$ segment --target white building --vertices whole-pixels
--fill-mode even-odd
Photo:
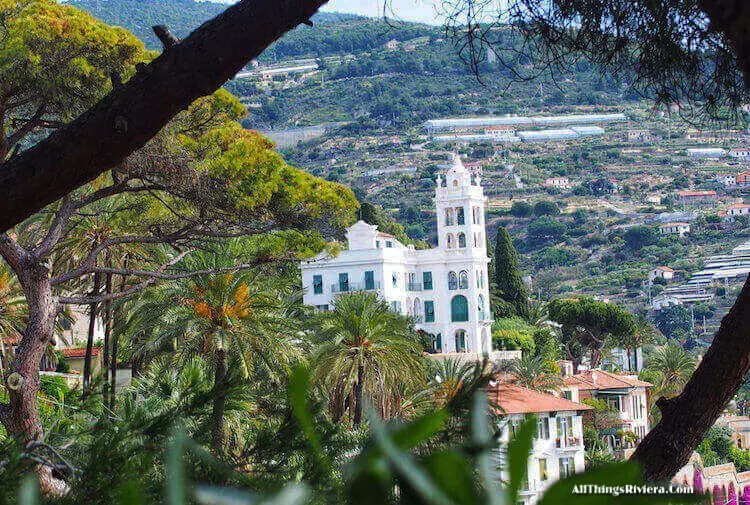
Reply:
[[[505,448],[525,416],[532,414],[537,417],[537,434],[533,441],[532,449],[528,459],[527,478],[520,491],[517,504],[532,505],[536,503],[550,485],[561,479],[584,471],[585,461],[582,415],[584,411],[593,410],[590,406],[536,391],[506,382],[491,384],[488,390],[489,399],[500,408],[499,414],[505,415],[500,432],[499,466],[502,468],[500,478],[504,483],[508,480]]]
[[[750,215],[750,205],[746,204],[734,204],[728,207],[724,213],[724,221],[734,221],[737,216],[745,216]]]
[[[551,178],[547,178],[544,183],[545,187],[552,187],[564,190],[570,189],[572,186],[568,178],[566,177],[555,177]]]
[[[750,160],[750,148],[733,148],[729,150],[729,156],[735,159],[746,160]]]
[[[732,174],[720,174],[716,176],[716,182],[726,187],[732,187],[736,185],[736,176]]]
[[[435,200],[439,243],[437,249],[417,250],[412,246],[405,246],[391,236],[379,233],[376,226],[359,221],[347,230],[348,249],[333,257],[323,254],[301,265],[305,304],[328,311],[339,294],[356,291],[373,291],[387,301],[394,311],[414,317],[417,328],[433,335],[434,352],[445,353],[453,352],[492,353],[491,327],[492,319],[489,303],[488,258],[486,249],[485,212],[486,199],[478,175],[472,175],[463,165],[459,157],[454,155],[452,165],[444,174],[438,175]]]
[[[666,280],[672,280],[674,277],[674,269],[664,266],[658,266],[649,273],[649,279],[652,280],[659,278]]]
[[[613,451],[623,451],[627,449],[633,449],[634,445],[640,442],[650,430],[648,419],[647,389],[654,387],[650,383],[639,380],[635,375],[627,375],[611,373],[600,369],[596,369],[563,378],[562,395],[574,402],[579,402],[585,399],[600,399],[608,403],[618,413],[617,418],[612,420],[611,426],[597,429],[603,442]],[[635,444],[628,440],[623,440],[620,436],[621,432],[631,432],[636,436]]]
[[[671,222],[660,225],[659,230],[662,235],[677,235],[682,238],[684,235],[690,233],[690,224],[683,222]]]

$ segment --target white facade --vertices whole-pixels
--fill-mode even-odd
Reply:
[[[401,244],[395,237],[377,232],[376,226],[359,221],[347,230],[348,248],[333,258],[324,254],[301,264],[304,303],[320,310],[329,310],[339,294],[355,291],[373,291],[387,301],[394,311],[414,317],[417,328],[432,334],[436,353],[467,352],[483,354],[492,352],[491,324],[492,320],[489,302],[488,258],[486,249],[485,210],[486,199],[478,175],[472,175],[454,154],[452,166],[437,178],[435,202],[437,214],[438,248],[423,250]]]
[[[585,453],[583,439],[582,417],[580,412],[575,411],[537,412],[537,435],[534,439],[528,461],[527,478],[519,492],[518,503],[525,505],[534,505],[542,497],[545,490],[559,480],[584,471],[585,467]],[[509,441],[511,428],[520,424],[525,416],[521,413],[508,416],[506,426],[502,429],[500,438],[501,452],[500,461],[504,461],[504,448]],[[500,479],[507,482],[508,476],[507,472],[503,471]],[[507,464],[502,463],[501,468],[507,468]]]

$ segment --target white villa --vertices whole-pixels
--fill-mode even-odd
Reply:
[[[436,353],[461,352],[483,354],[492,352],[491,324],[492,318],[489,303],[488,257],[486,249],[485,202],[480,176],[469,172],[455,154],[451,166],[437,178],[435,202],[437,214],[438,248],[419,250],[400,243],[395,237],[378,232],[376,226],[360,221],[349,228],[346,234],[348,248],[334,257],[323,254],[301,264],[304,303],[321,311],[328,310],[339,294],[357,291],[373,291],[388,302],[393,311],[414,317],[417,328],[433,335],[433,348]]]

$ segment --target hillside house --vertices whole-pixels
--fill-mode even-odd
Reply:
[[[500,448],[498,452],[498,462],[501,469],[500,480],[508,481],[505,448],[525,416],[532,414],[537,417],[537,431],[528,460],[528,474],[520,493],[518,503],[525,505],[534,505],[546,489],[556,481],[584,470],[585,461],[582,414],[592,410],[592,407],[509,383],[500,381],[491,383],[488,389],[489,400],[500,408],[498,414],[506,416],[501,423]]]
[[[717,183],[723,186],[728,188],[733,187],[737,185],[736,176],[731,174],[718,174],[715,179]]]
[[[746,160],[750,160],[750,148],[743,147],[741,148],[733,148],[729,150],[729,156],[734,159],[745,161]]]
[[[724,220],[730,222],[734,221],[737,216],[745,216],[750,214],[750,205],[746,204],[733,204],[724,211]]]
[[[744,172],[742,173],[737,175],[736,178],[736,185],[740,187],[745,187],[750,186],[750,172]]]
[[[563,190],[569,190],[572,186],[568,178],[566,177],[555,177],[553,178],[549,178],[545,180],[544,186],[548,188],[555,188]]]
[[[612,407],[616,414],[613,418],[608,420],[606,425],[595,426],[603,442],[613,451],[617,451],[632,448],[631,444],[622,440],[619,434],[623,432],[632,432],[636,438],[636,444],[645,437],[649,430],[647,399],[648,390],[653,384],[637,379],[634,375],[624,375],[607,372],[599,369],[595,369],[572,375],[563,378],[563,385],[561,389],[563,396],[575,402],[580,402],[586,399],[594,399],[603,400]],[[589,413],[584,416],[584,423],[593,423],[593,413]]]
[[[672,280],[674,277],[674,270],[668,267],[664,266],[658,266],[649,273],[649,279],[653,280],[658,278],[666,280]]]
[[[685,234],[690,233],[691,229],[689,224],[684,222],[670,222],[659,225],[659,229],[661,235],[677,235],[682,238]]]
[[[750,449],[750,416],[734,415],[723,414],[715,421],[715,426],[729,429],[731,432],[731,437],[734,444],[737,448],[744,450]]]
[[[631,129],[626,131],[626,139],[628,143],[645,143],[653,141],[654,137],[650,131],[642,129]]]
[[[679,203],[683,205],[695,205],[710,204],[716,202],[718,198],[716,191],[712,190],[686,190],[684,191],[677,191],[676,195]]]

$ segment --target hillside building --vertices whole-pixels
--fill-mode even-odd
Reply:
[[[607,372],[599,369],[596,369],[565,377],[561,390],[564,397],[574,402],[579,402],[586,399],[597,399],[602,400],[611,405],[617,414],[615,418],[611,419],[606,426],[595,426],[603,442],[613,451],[622,451],[633,448],[649,431],[647,393],[652,384],[638,379],[632,375],[624,375]],[[635,435],[635,443],[626,442],[618,435],[623,432],[629,432]]]
[[[669,222],[663,224],[659,226],[659,230],[662,235],[677,235],[682,238],[685,234],[690,233],[690,224],[683,222]]]
[[[438,237],[438,247],[427,250],[419,250],[401,243],[395,237],[378,232],[377,227],[360,221],[349,228],[346,234],[348,248],[334,257],[323,254],[301,264],[304,303],[321,311],[329,310],[341,294],[357,291],[372,291],[388,302],[393,311],[413,317],[417,328],[432,335],[434,353],[465,353],[488,354],[492,352],[490,297],[487,267],[489,260],[486,249],[485,210],[486,201],[479,176],[468,172],[458,156],[454,154],[452,165],[438,177],[435,193]]]
[[[683,205],[700,204],[707,204],[715,202],[718,198],[716,191],[710,190],[691,190],[689,191],[677,191],[676,195],[679,203]]]
[[[531,505],[536,503],[548,487],[558,480],[583,471],[585,465],[582,414],[593,409],[589,406],[506,382],[497,382],[488,386],[488,395],[491,401],[499,407],[500,413],[505,416],[500,432],[500,449],[498,453],[498,465],[501,469],[500,480],[506,482],[508,478],[505,449],[513,434],[526,415],[532,414],[537,417],[537,431],[528,460],[527,477],[519,493],[518,504]]]

